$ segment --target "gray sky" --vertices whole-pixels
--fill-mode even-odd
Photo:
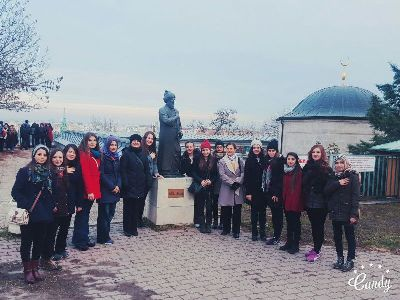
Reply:
[[[166,88],[176,93],[176,103],[185,124],[194,119],[210,120],[212,113],[221,107],[229,106],[237,109],[241,123],[261,122],[292,108],[302,99],[317,89],[340,84],[340,60],[349,58],[348,85],[358,86],[378,93],[374,84],[392,82],[392,73],[387,62],[400,63],[400,42],[398,30],[400,26],[400,1],[394,0],[325,1],[207,0],[200,1],[176,0],[149,0],[144,1],[118,0],[32,0],[28,10],[38,22],[37,27],[43,47],[48,47],[50,60],[49,76],[64,76],[61,90],[53,94],[48,109],[30,113],[28,119],[59,120],[62,116],[62,108],[66,106],[68,120],[89,120],[93,115],[99,118],[114,118],[120,122],[149,123],[157,119],[158,108],[163,105],[162,96]],[[27,114],[0,112],[2,119],[25,119]]]

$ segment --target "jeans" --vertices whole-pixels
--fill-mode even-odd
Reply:
[[[239,234],[240,232],[241,218],[241,210],[242,206],[241,204],[237,204],[233,206],[221,206],[221,217],[223,225],[223,231],[228,233],[231,232],[231,227],[234,234]]]
[[[301,234],[301,221],[300,223],[301,212],[285,211],[285,215],[287,224],[287,243],[295,246],[298,247],[299,245]]]
[[[270,207],[271,211],[272,219],[273,231],[274,229],[273,237],[277,239],[280,239],[283,227],[283,206],[282,202],[276,202],[278,203],[273,202],[272,197],[271,199],[272,196],[268,194],[267,197],[267,205]]]
[[[258,233],[260,233],[260,237],[265,237],[266,235],[266,211],[265,198],[262,192],[258,193],[254,193],[252,196],[251,205],[251,220],[252,232],[252,236],[258,236]],[[259,225],[259,231],[257,227],[257,226]]]
[[[344,228],[345,235],[348,245],[348,251],[347,260],[351,260],[355,259],[356,240],[355,237],[355,225],[348,222],[332,221],[333,230],[334,236],[335,246],[338,258],[339,257],[343,257],[343,242],[342,244],[343,228]]]
[[[55,253],[60,254],[65,251],[66,247],[66,241],[68,234],[68,232],[72,215],[64,216],[55,217],[53,222],[48,226],[48,230],[46,235],[43,249],[41,257],[45,260],[49,260]],[[56,233],[58,229],[58,234]]]
[[[203,191],[195,195],[195,201],[196,201],[198,205],[197,206],[198,211],[197,212],[198,220],[200,225],[211,225],[212,221],[212,208],[213,202],[212,196],[210,191]],[[204,213],[204,207],[206,211],[205,215]]]
[[[324,227],[326,219],[327,214],[327,210],[324,208],[307,208],[307,213],[311,224],[312,234],[314,246],[314,250],[318,253],[319,253],[323,244],[324,240]]]
[[[48,227],[48,223],[44,223],[40,222],[41,223],[29,223],[26,225],[20,225],[21,237],[21,241],[20,252],[21,258],[23,262],[28,262],[31,260],[37,260],[40,258],[43,247],[46,234],[46,231]]]
[[[76,213],[74,225],[74,230],[73,235],[72,242],[75,246],[79,246],[83,247],[87,246],[87,245],[89,241],[89,217],[91,208],[93,204],[93,201],[86,199],[85,198],[82,202],[82,209],[81,211]]]
[[[99,203],[98,208],[97,229],[97,242],[100,243],[104,243],[110,240],[111,240],[110,235],[110,225],[115,213],[116,205],[116,203]]]

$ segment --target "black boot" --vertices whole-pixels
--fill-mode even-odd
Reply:
[[[352,270],[354,267],[354,263],[352,259],[347,259],[347,260],[343,265],[341,269],[343,272],[347,272]]]
[[[337,261],[333,264],[333,268],[336,269],[342,269],[344,262],[344,258],[343,256],[339,257],[338,255]]]

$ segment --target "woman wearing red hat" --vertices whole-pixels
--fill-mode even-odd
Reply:
[[[200,232],[205,233],[211,233],[212,213],[212,206],[213,200],[212,196],[213,190],[213,186],[217,178],[216,162],[214,158],[211,154],[211,145],[207,139],[201,143],[201,154],[199,158],[193,164],[192,176],[194,181],[200,184],[202,187],[201,191],[195,194],[195,200],[197,204],[198,211],[195,212],[196,215],[200,217]],[[204,215],[204,206],[206,209],[206,215]]]

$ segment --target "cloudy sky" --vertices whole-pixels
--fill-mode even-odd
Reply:
[[[239,119],[243,123],[264,121],[294,107],[299,101],[317,89],[340,84],[340,60],[349,60],[348,85],[358,86],[376,92],[375,84],[391,82],[392,76],[388,62],[400,64],[399,13],[400,1],[392,0],[325,1],[321,0],[300,1],[234,0],[207,0],[199,1],[177,0],[149,0],[143,1],[122,0],[32,0],[27,9],[36,20],[43,48],[48,47],[50,61],[49,76],[64,76],[61,90],[53,94],[48,109],[29,113],[29,119],[61,120],[63,107],[67,108],[67,117],[71,120],[88,120],[93,116],[100,118],[114,118],[121,122],[134,123],[150,123],[157,119],[157,112],[162,103],[164,89],[172,90],[176,95],[176,104],[185,123],[194,119],[209,120],[213,112],[222,107],[232,107],[238,110]],[[27,114],[0,112],[3,119],[25,119]]]

